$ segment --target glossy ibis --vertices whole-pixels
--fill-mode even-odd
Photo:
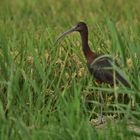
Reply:
[[[131,87],[130,86],[127,80],[121,75],[120,75],[118,71],[114,69],[114,63],[111,58],[106,56],[107,55],[99,55],[92,51],[91,50],[88,43],[88,29],[87,25],[83,22],[79,22],[77,25],[65,32],[61,35],[58,37],[57,41],[66,35],[70,33],[75,31],[79,32],[81,37],[82,43],[82,49],[85,57],[87,61],[87,65],[90,72],[97,81],[97,82],[102,83],[107,83],[113,86],[115,82],[117,85],[119,82],[123,84],[124,86],[129,87]],[[102,123],[102,118],[101,121]],[[115,64],[116,66],[116,63]],[[102,116],[102,113],[101,114]]]

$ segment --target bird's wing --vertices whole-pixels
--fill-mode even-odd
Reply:
[[[113,65],[111,64],[114,64],[111,58],[109,57],[102,57],[98,58],[97,56],[97,60],[96,58],[90,65],[88,65],[89,70],[91,73],[95,78],[96,79],[101,82],[108,83],[112,85],[114,84],[114,77],[117,84],[119,80],[123,85],[127,86],[129,85],[127,81],[128,80],[123,79],[125,78],[123,77],[114,69],[113,70]]]
[[[110,83],[108,84],[113,84],[113,74],[110,69],[112,68],[110,63],[109,63],[108,59],[102,58],[100,59],[99,59],[95,61],[89,65],[88,66],[89,70],[91,73],[95,78],[96,79],[101,82]]]

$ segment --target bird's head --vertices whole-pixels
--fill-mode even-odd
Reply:
[[[83,22],[78,22],[76,26],[74,27],[73,28],[74,31],[82,32],[87,30],[87,25]]]
[[[63,37],[70,33],[75,32],[73,31],[78,31],[79,33],[86,32],[88,31],[87,26],[84,22],[79,22],[75,25],[77,26],[75,26],[63,33],[57,38],[56,42]]]

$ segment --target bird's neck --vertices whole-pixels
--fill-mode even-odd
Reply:
[[[91,50],[88,43],[88,31],[84,31],[80,33],[82,41],[82,45],[83,53],[84,53],[86,60],[87,58],[87,63],[91,63],[96,56],[97,55],[93,52]]]

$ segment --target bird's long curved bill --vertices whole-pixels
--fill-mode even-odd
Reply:
[[[76,26],[68,30],[63,33],[56,39],[55,44],[62,38],[68,34],[69,34],[74,31],[76,31]]]

